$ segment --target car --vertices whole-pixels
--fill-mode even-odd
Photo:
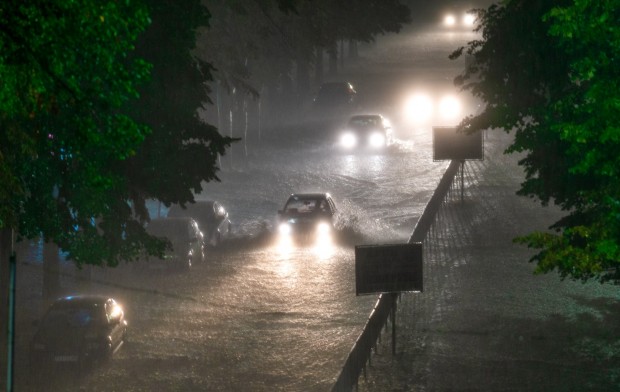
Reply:
[[[317,120],[341,121],[342,117],[350,115],[357,107],[357,92],[351,83],[343,81],[337,82],[328,82],[322,83],[313,101],[312,116]]]
[[[224,240],[230,237],[232,232],[232,224],[229,218],[229,215],[225,208],[220,202],[212,200],[203,200],[188,204],[184,207],[177,204],[171,206],[167,214],[168,217],[190,217],[197,221],[200,229],[203,232],[206,243],[211,246],[218,246]]]
[[[291,194],[284,205],[283,209],[278,211],[278,234],[280,241],[289,242],[306,243],[310,242],[319,243],[331,240],[332,233],[334,229],[337,212],[337,208],[333,199],[329,193],[298,193]]]
[[[340,135],[339,142],[339,146],[346,150],[350,150],[362,148],[373,150],[379,150],[384,148],[393,143],[393,131],[389,121],[380,114],[358,114],[350,117],[343,132]]]
[[[453,4],[447,7],[443,12],[442,19],[442,23],[445,28],[452,30],[462,29],[471,31],[475,27],[477,16],[474,10],[475,6],[468,6],[461,4]]]
[[[329,107],[346,105],[350,105],[355,102],[357,92],[356,91],[350,82],[343,81],[339,82],[328,82],[322,83],[314,100],[315,105]]]
[[[151,257],[147,259],[147,267],[154,268],[185,270],[189,270],[194,263],[205,261],[205,248],[204,235],[200,229],[198,224],[194,219],[187,217],[165,217],[151,220],[146,229],[147,233],[160,238],[164,238],[170,241],[172,245],[172,250],[167,251],[162,259],[158,259]]]
[[[78,368],[100,362],[110,360],[115,352],[127,341],[128,324],[121,306],[115,299],[101,295],[78,295],[58,298],[53,302],[39,322],[35,322],[37,329],[31,344],[30,360],[33,369],[52,366],[73,365]]]

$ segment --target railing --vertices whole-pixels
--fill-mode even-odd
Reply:
[[[353,346],[333,387],[331,392],[350,392],[358,383],[359,376],[366,368],[366,364],[371,362],[371,351],[380,337],[382,328],[386,325],[390,315],[394,310],[394,297],[390,294],[380,294],[378,299],[360,335]],[[454,179],[462,162],[453,160],[444,173],[439,183],[416,225],[408,242],[423,242],[434,220],[436,215],[451,187]]]

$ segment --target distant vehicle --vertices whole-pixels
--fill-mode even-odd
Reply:
[[[280,240],[304,243],[313,242],[320,242],[330,240],[333,232],[337,210],[334,201],[329,193],[300,193],[290,195],[282,210],[278,210],[278,233]]]
[[[476,22],[476,14],[470,11],[474,7],[459,7],[455,6],[443,14],[443,26],[451,30],[460,29],[473,30]]]
[[[313,115],[321,120],[338,119],[349,115],[357,108],[357,93],[353,86],[348,82],[326,82],[321,85],[313,102]]]
[[[351,116],[346,125],[345,130],[341,133],[339,141],[340,147],[346,150],[351,150],[360,148],[374,150],[379,150],[384,148],[393,143],[393,131],[389,121],[380,114],[362,114]]]
[[[162,238],[166,238],[171,242],[173,249],[165,254],[163,260],[152,257],[147,261],[148,268],[155,268],[189,270],[194,262],[205,262],[205,247],[204,236],[197,223],[194,219],[187,217],[179,217],[177,218],[167,217],[154,219],[149,223],[146,229],[149,234]]]
[[[112,298],[104,296],[69,296],[60,298],[54,301],[43,317],[40,322],[35,322],[38,328],[31,345],[31,367],[35,369],[62,364],[80,367],[111,359],[113,355],[123,344],[127,338],[127,324],[122,307]]]
[[[224,240],[230,237],[232,224],[228,213],[222,204],[216,201],[209,200],[207,201],[196,201],[195,203],[187,204],[185,209],[179,205],[174,205],[169,209],[167,217],[192,217],[198,224],[200,229],[204,235],[205,241],[208,245],[215,246],[219,245]]]

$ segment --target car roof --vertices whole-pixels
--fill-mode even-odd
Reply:
[[[184,216],[182,217],[160,217],[152,219],[151,220],[148,225],[150,225],[149,226],[153,224],[158,225],[168,225],[179,224],[191,222],[194,219],[188,216]]]
[[[185,206],[185,210],[189,210],[195,207],[202,208],[207,207],[211,207],[211,209],[216,202],[217,201],[211,200],[197,200],[193,203],[186,203]],[[179,204],[173,204],[170,208],[169,210],[180,209],[178,210],[183,210],[183,207]]]
[[[111,300],[115,302],[113,299],[107,296],[99,295],[73,295],[57,298],[52,305],[55,309],[62,308],[67,308],[80,307],[92,305],[94,306],[98,305],[102,305]]]
[[[380,114],[361,114],[357,115],[354,115],[349,118],[349,121],[357,119],[370,119],[372,118],[383,119],[383,116]]]
[[[328,193],[296,193],[290,195],[289,198],[308,199],[314,199],[331,198],[331,195]]]

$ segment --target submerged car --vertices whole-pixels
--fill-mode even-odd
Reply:
[[[113,355],[123,344],[126,340],[127,334],[127,323],[122,307],[112,298],[104,296],[92,296],[69,296],[60,298],[54,301],[45,314],[40,322],[35,323],[38,327],[31,346],[31,365],[34,370],[42,366],[66,364],[73,364],[77,367],[111,359]]]
[[[191,217],[197,222],[201,231],[203,232],[206,243],[212,246],[216,246],[231,235],[231,229],[232,225],[228,213],[223,205],[217,201],[209,200],[204,201],[197,201],[194,203],[188,204],[184,207],[180,205],[174,205],[169,209],[167,217]]]
[[[326,121],[339,123],[355,111],[358,105],[357,100],[357,93],[352,84],[344,81],[342,82],[326,82],[321,85],[313,101],[311,114],[313,121],[323,122]]]
[[[393,140],[393,131],[389,121],[380,114],[362,114],[352,116],[348,121],[344,131],[340,135],[339,143],[340,147],[346,150],[350,150],[364,148],[362,149],[380,150],[392,144]]]
[[[287,241],[292,241],[305,243],[309,242],[324,241],[331,239],[332,233],[334,229],[335,219],[337,211],[334,201],[329,193],[300,193],[290,195],[282,210],[278,210],[278,233],[280,240]]]
[[[205,249],[204,236],[197,223],[194,219],[187,217],[167,217],[154,219],[149,223],[146,229],[148,233],[156,237],[168,239],[172,245],[172,250],[165,253],[163,259],[149,258],[147,262],[148,267],[153,268],[189,270],[194,262],[205,262]]]
[[[350,82],[326,82],[321,85],[314,101],[314,104],[319,107],[331,108],[335,106],[347,106],[351,105],[355,102],[356,94],[358,94]]]

